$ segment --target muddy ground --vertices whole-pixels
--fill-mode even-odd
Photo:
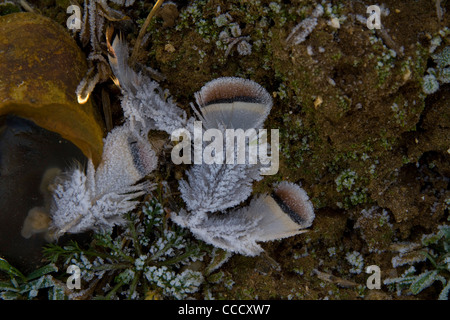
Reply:
[[[148,36],[138,58],[141,63],[159,71],[164,77],[161,85],[168,89],[179,105],[191,114],[189,103],[194,101],[194,95],[207,81],[222,76],[239,76],[255,80],[272,93],[274,106],[264,127],[280,130],[280,169],[277,175],[267,177],[255,184],[254,193],[269,191],[274,182],[285,180],[301,183],[315,206],[316,218],[309,232],[281,241],[263,244],[268,256],[255,257],[233,256],[222,268],[225,278],[234,282],[231,289],[222,283],[210,287],[215,298],[247,299],[436,299],[442,287],[439,282],[415,296],[403,292],[399,295],[384,284],[377,290],[367,290],[365,267],[375,264],[381,268],[381,280],[400,276],[410,265],[393,267],[392,259],[400,254],[395,251],[395,244],[419,242],[424,234],[435,233],[439,225],[448,223],[450,163],[450,85],[442,83],[434,94],[425,94],[422,85],[427,69],[437,65],[431,56],[450,44],[449,32],[444,27],[449,25],[450,2],[442,1],[443,17],[439,19],[434,1],[382,1],[381,30],[370,30],[360,17],[367,17],[366,7],[371,4],[360,1],[322,1],[324,10],[312,32],[299,44],[286,40],[296,25],[313,14],[318,2],[312,1],[175,1],[177,9],[158,13],[148,28]],[[132,47],[143,22],[152,5],[138,2],[129,7],[111,6],[126,14],[131,20],[115,22],[114,27],[127,33],[127,40]],[[94,90],[93,99],[98,106],[102,103],[102,88],[109,93],[114,125],[121,122],[120,93],[111,81],[106,80]],[[30,1],[42,14],[65,26],[69,1]],[[161,174],[175,182],[182,172],[163,162],[160,166]],[[235,34],[239,40],[232,46],[219,34],[223,31]],[[349,256],[354,252],[363,259],[359,266],[351,265]],[[430,269],[428,262],[415,263],[417,270]],[[243,40],[251,46],[251,54],[244,50]],[[228,19],[224,25],[216,19],[222,15]],[[89,46],[84,46],[85,53],[89,54]]]

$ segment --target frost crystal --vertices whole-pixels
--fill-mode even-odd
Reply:
[[[336,189],[339,193],[345,189],[351,190],[353,185],[355,184],[356,180],[358,177],[357,173],[349,169],[345,169],[335,180],[336,185]]]
[[[215,22],[218,27],[222,27],[226,25],[231,21],[232,21],[232,17],[227,13],[225,14],[221,14],[215,18],[214,17]]]
[[[178,299],[182,299],[186,298],[187,294],[196,292],[203,281],[203,275],[199,272],[193,271],[188,269],[179,274],[169,270],[166,266],[159,267],[152,266],[147,268],[144,274],[148,281],[151,282],[156,283],[157,286],[163,289],[163,294],[166,296],[172,296]]]
[[[423,82],[422,87],[425,94],[432,94],[439,90],[440,81],[443,84],[450,83],[450,46],[446,46],[440,53],[432,55],[433,59],[436,64],[437,69],[433,68],[429,68],[426,75],[423,78]]]
[[[443,83],[450,83],[450,67],[445,68],[441,69],[440,75],[439,76],[439,80]]]
[[[432,56],[434,60],[437,64],[439,68],[443,68],[450,65],[450,46],[446,46],[439,54],[435,54]]]

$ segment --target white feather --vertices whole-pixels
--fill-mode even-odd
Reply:
[[[195,212],[189,213],[183,210],[177,214],[172,214],[171,219],[176,223],[187,228],[198,238],[208,243],[225,250],[250,256],[254,256],[260,254],[263,250],[258,243],[261,242],[271,241],[293,236],[306,232],[305,226],[296,222],[286,213],[282,209],[274,199],[269,195],[262,195],[252,201],[248,207],[238,209],[223,213],[202,214],[200,219]]]

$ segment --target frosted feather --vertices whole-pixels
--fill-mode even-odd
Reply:
[[[272,107],[272,99],[269,93],[261,86],[257,83],[253,81],[236,77],[222,77],[211,81],[204,85],[199,92],[195,94],[196,101],[200,108],[200,112],[196,112],[206,128],[217,128],[221,125],[228,129],[236,129],[240,128],[246,130],[250,128],[260,128],[266,119]]]
[[[22,237],[29,239],[33,235],[37,233],[43,232],[47,230],[50,222],[50,218],[48,213],[44,207],[34,207],[30,209],[24,221],[23,228],[22,226],[21,233]]]
[[[53,202],[50,210],[52,221],[51,228],[54,232],[56,238],[65,233],[78,233],[90,230],[108,229],[124,223],[123,214],[135,209],[139,202],[135,199],[148,191],[150,184],[146,182],[139,182],[156,167],[156,156],[148,143],[142,140],[141,136],[135,136],[126,125],[116,128],[109,133],[105,141],[103,154],[101,162],[96,171],[90,159],[85,172],[81,165],[77,166],[62,176],[58,177],[53,185]]]
[[[120,192],[123,188],[134,184],[146,176],[156,168],[157,162],[156,154],[152,149],[149,143],[141,137],[136,135],[126,126],[121,126],[114,129],[110,132],[105,140],[102,160],[97,169],[95,174],[96,186],[96,196],[110,192]]]
[[[186,171],[186,180],[180,180],[179,185],[181,196],[186,204],[187,209],[197,214],[221,211],[237,205],[243,202],[251,195],[253,182],[258,181],[262,179],[261,170],[263,167],[262,163],[251,164],[250,159],[253,159],[246,152],[245,163],[239,164],[237,157],[241,150],[242,145],[236,144],[235,147],[234,160],[232,164],[222,163],[204,163],[192,165],[190,169]],[[223,143],[223,155],[226,155],[227,149],[226,143]],[[249,144],[247,140],[243,152],[249,151]],[[219,126],[218,130],[224,130],[224,126]]]
[[[129,121],[131,129],[142,136],[146,136],[149,130],[153,129],[165,131],[170,134],[177,129],[184,128],[188,125],[188,121],[186,113],[174,103],[170,97],[166,98],[167,92],[163,92],[158,83],[152,80],[141,73],[137,73],[128,66],[128,50],[127,45],[123,40],[121,36],[116,36],[112,44],[107,44],[110,49],[109,61],[114,74],[118,81],[123,95],[121,103],[125,118]]]
[[[301,222],[293,217],[290,212],[285,211],[285,206],[276,201],[272,195],[263,195],[253,200],[248,207],[242,208],[225,213],[203,214],[201,220],[195,213],[188,213],[182,210],[179,214],[173,214],[171,217],[173,221],[181,226],[189,228],[192,233],[198,238],[208,243],[225,250],[250,256],[254,256],[260,254],[263,250],[258,243],[280,239],[300,234],[306,232],[305,228],[310,226],[314,218],[314,214],[312,205],[303,189],[296,185],[292,184],[283,184],[276,189],[274,193],[288,189],[291,194],[288,200],[289,206],[299,208],[304,208]],[[291,203],[294,200],[299,203]]]
[[[195,96],[200,109],[197,113],[203,124],[203,129],[219,129],[223,134],[224,141],[226,136],[225,129],[242,129],[257,128],[261,127],[271,109],[272,99],[266,90],[258,84],[250,80],[232,77],[214,79],[206,84]],[[187,209],[198,214],[221,211],[240,204],[250,196],[253,182],[261,179],[261,163],[252,164],[250,156],[246,155],[244,164],[238,164],[237,156],[242,146],[236,143],[234,150],[236,151],[233,164],[195,164],[186,172],[187,180],[181,180],[179,187],[181,195],[187,206]],[[246,141],[244,145],[245,150],[249,150],[250,141]],[[225,140],[223,145],[223,154],[227,153],[227,148]]]
[[[188,210],[199,213],[202,212],[212,212],[221,211],[239,204],[244,201],[251,195],[253,182],[261,179],[262,177],[259,172],[260,167],[255,165],[250,165],[238,164],[234,165],[218,164],[202,164],[198,165],[194,165],[186,172],[187,180],[181,180],[179,186],[181,195],[187,206]]]
[[[276,201],[283,211],[289,214],[290,218],[303,228],[310,227],[315,217],[314,210],[313,206],[307,194],[299,185],[289,182],[284,181],[278,184],[271,196]]]
[[[249,221],[244,219],[240,216],[227,214],[216,214],[210,215],[199,223],[195,223],[195,217],[185,211],[181,211],[178,215],[172,215],[171,218],[175,223],[181,226],[186,227],[199,239],[216,247],[232,252],[240,253],[244,255],[253,256],[257,255],[264,250],[249,236],[251,231],[257,227],[257,221]]]
[[[109,59],[110,65],[115,76],[116,76],[121,87],[124,91],[135,94],[140,86],[141,82],[139,75],[135,72],[128,66],[128,62],[129,54],[127,45],[124,43],[121,33],[115,39],[112,45],[108,44],[108,48],[110,52]]]

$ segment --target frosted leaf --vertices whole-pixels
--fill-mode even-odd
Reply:
[[[423,77],[423,83],[422,87],[425,94],[432,94],[436,92],[439,88],[439,83],[434,75],[428,74]]]
[[[441,81],[443,83],[450,83],[450,67],[446,67],[446,68],[441,69],[439,75],[439,81]]]
[[[450,66],[450,46],[448,46],[444,48],[440,53],[432,55],[432,56],[434,60],[437,64],[440,69],[441,69],[447,66]]]

